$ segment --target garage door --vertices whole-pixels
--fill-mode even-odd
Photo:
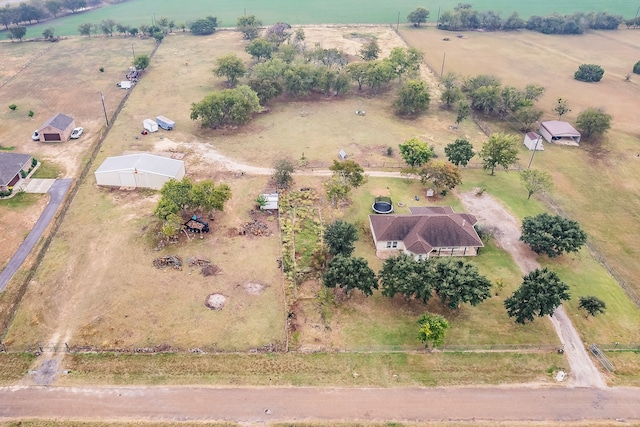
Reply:
[[[44,141],[61,141],[61,138],[60,134],[56,133],[45,133],[44,135],[43,133],[44,139]]]

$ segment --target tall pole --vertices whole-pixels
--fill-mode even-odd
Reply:
[[[134,62],[135,60],[135,52],[133,42],[131,46],[132,48],[132,52]]]
[[[436,27],[438,27],[439,23],[440,13],[440,7],[439,5],[437,19],[436,23]]]
[[[443,75],[445,63],[446,56],[446,52],[443,52],[443,58],[441,70],[440,76],[442,77]]]
[[[105,117],[106,124],[107,128],[109,125],[108,118],[107,114],[104,100],[104,96],[102,92],[100,92],[101,96],[101,99],[104,113]]]
[[[396,28],[396,32],[398,32],[399,28],[400,15],[400,11],[398,11],[397,24]]]
[[[535,146],[528,164],[527,169],[529,169],[532,163],[534,155],[537,150],[538,145],[540,141],[541,135],[538,135]]]

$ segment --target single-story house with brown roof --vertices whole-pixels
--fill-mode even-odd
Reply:
[[[369,215],[370,227],[376,248],[376,255],[383,259],[402,253],[412,255],[416,260],[427,259],[434,256],[476,256],[480,248],[484,246],[474,226],[478,222],[474,215],[462,213],[455,213],[450,205],[442,207],[410,207],[411,214],[389,215]]]
[[[64,114],[60,113],[50,118],[40,129],[37,130],[39,137],[39,141],[44,142],[64,142],[69,140],[72,132],[75,127],[75,122],[73,118]]]
[[[552,121],[546,121],[541,123],[539,130],[539,132],[548,142],[553,143],[567,145],[579,145],[581,134],[570,124],[563,121],[554,120]]]
[[[26,175],[32,166],[32,155],[27,154],[0,152],[0,191],[5,191],[14,186],[21,180],[23,171]]]

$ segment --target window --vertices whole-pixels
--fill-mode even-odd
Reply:
[[[391,246],[392,242],[386,242],[386,248],[391,248]]]
[[[392,242],[392,248],[397,248],[398,244],[398,242],[396,241],[394,242]]]

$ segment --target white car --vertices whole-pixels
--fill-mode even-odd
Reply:
[[[39,133],[36,129],[32,135],[32,140],[35,141],[39,141],[40,138]]]
[[[81,127],[76,127],[78,128],[74,128],[70,136],[71,139],[78,139],[83,133],[84,129]]]

